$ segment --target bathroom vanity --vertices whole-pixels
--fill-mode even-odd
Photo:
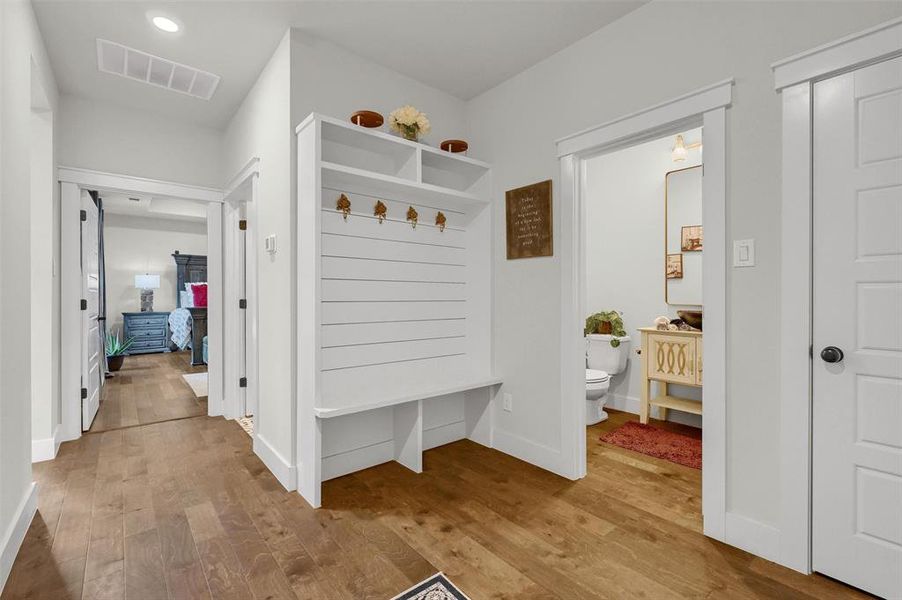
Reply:
[[[669,384],[676,384],[701,388],[703,381],[703,335],[701,331],[667,331],[649,327],[638,329],[641,333],[641,356],[643,380],[640,408],[640,422],[644,424],[648,422],[650,406],[658,406],[661,419],[666,419],[667,410],[672,409],[702,415],[702,403],[698,401],[669,395]],[[660,382],[661,393],[652,397],[652,382]]]

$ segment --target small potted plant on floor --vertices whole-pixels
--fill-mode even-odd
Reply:
[[[133,342],[133,337],[121,342],[119,335],[109,332],[106,337],[106,352],[107,364],[109,371],[114,372],[119,371],[122,366],[126,355]]]
[[[584,333],[586,335],[608,335],[612,336],[610,342],[611,346],[617,348],[620,344],[620,337],[626,336],[626,332],[623,325],[622,314],[615,310],[597,312],[587,317]]]

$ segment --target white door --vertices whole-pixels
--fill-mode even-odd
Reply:
[[[902,598],[902,57],[814,84],[814,98],[813,367],[813,569],[885,598]]]
[[[101,361],[105,359],[104,347],[102,343],[98,319],[99,313],[99,273],[98,210],[88,192],[82,190],[81,201],[82,216],[81,229],[82,301],[82,427],[85,431],[89,429],[99,408],[102,367]]]
[[[250,388],[248,382],[251,375],[248,365],[248,342],[250,338],[249,328],[252,320],[247,318],[247,308],[240,311],[239,320],[239,326],[241,334],[240,345],[240,363],[245,386],[240,391],[240,405],[244,407],[244,416],[253,416],[256,412],[256,395],[249,392]],[[240,230],[240,235],[238,240],[239,272],[238,280],[241,298],[245,299],[245,307],[247,307],[248,289],[247,276],[248,272],[247,263],[248,258],[247,251],[247,235],[246,204],[241,204],[241,211],[244,228]]]

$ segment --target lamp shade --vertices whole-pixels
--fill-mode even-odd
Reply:
[[[158,289],[160,286],[160,276],[158,275],[141,274],[135,276],[135,287],[139,289]]]

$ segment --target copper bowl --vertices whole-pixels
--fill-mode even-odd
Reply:
[[[375,111],[363,110],[353,113],[350,118],[350,121],[356,125],[368,128],[374,128],[382,126],[384,122],[383,116]]]
[[[703,312],[696,310],[678,310],[677,313],[682,320],[689,325],[697,329],[702,330]]]

